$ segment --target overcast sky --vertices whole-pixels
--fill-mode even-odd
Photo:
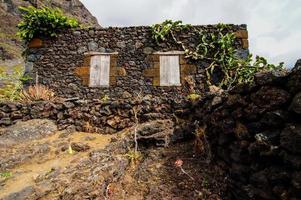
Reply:
[[[81,0],[91,12],[98,20],[101,26],[105,27],[110,26],[125,26],[148,25],[161,22],[166,19],[181,20],[185,23],[198,24],[215,24],[220,22],[225,23],[244,24],[248,25],[250,45],[250,49],[253,54],[263,56],[273,63],[284,61],[288,67],[292,67],[298,58],[301,58],[301,0],[108,0]]]

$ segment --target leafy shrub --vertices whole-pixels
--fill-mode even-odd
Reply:
[[[239,84],[249,84],[254,81],[254,77],[257,72],[277,70],[284,70],[283,63],[277,65],[269,64],[265,58],[258,56],[253,61],[251,53],[246,59],[242,59],[238,56],[235,44],[236,40],[235,34],[231,31],[229,25],[221,24],[217,24],[217,32],[211,32],[207,30],[200,31],[189,25],[183,25],[181,21],[172,22],[171,20],[167,20],[160,24],[156,24],[152,26],[152,32],[154,40],[158,43],[164,41],[168,38],[171,38],[175,43],[180,45],[185,53],[187,58],[194,60],[201,60],[209,62],[210,64],[206,71],[207,78],[210,85],[214,85],[212,75],[217,71],[221,72],[222,77],[218,85],[221,88],[228,90]],[[175,37],[175,33],[187,28],[189,27],[193,30],[191,31],[199,32],[199,41],[195,48],[196,49],[187,48],[183,43]]]
[[[23,12],[22,17],[22,21],[18,25],[19,30],[17,34],[19,36],[25,41],[29,41],[36,37],[53,37],[57,36],[57,33],[62,30],[68,28],[74,28],[79,27],[79,23],[76,19],[65,16],[60,9],[56,8],[43,7],[39,9],[32,6],[27,7],[20,7],[21,12]]]
[[[54,92],[46,86],[38,84],[31,86],[26,90],[22,90],[21,95],[21,100],[28,102],[35,101],[41,101],[39,100],[48,101],[52,101],[56,100],[56,98]]]

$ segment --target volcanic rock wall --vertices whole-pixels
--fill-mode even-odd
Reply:
[[[183,138],[187,132],[183,131],[187,129],[187,120],[183,121],[178,120],[174,113],[176,111],[188,106],[188,101],[176,102],[172,100],[148,95],[138,99],[131,97],[129,94],[119,99],[97,100],[98,99],[90,100],[71,99],[63,101],[49,102],[42,101],[38,102],[29,102],[25,103],[11,102],[0,102],[0,127],[5,127],[16,123],[19,121],[26,121],[32,119],[51,119],[57,123],[59,130],[79,131],[90,132],[97,132],[103,134],[112,134],[127,128],[132,127],[138,123],[140,124],[146,122],[158,120],[169,120],[173,121],[175,125],[174,130],[175,130],[171,140]],[[138,122],[135,116],[135,111],[137,115]],[[191,134],[192,129],[190,129]]]
[[[301,69],[298,63],[290,74],[275,72],[276,73],[257,74],[255,84],[251,86],[240,87],[235,89],[228,94],[207,96],[190,110],[194,113],[194,119],[203,123],[206,128],[206,134],[211,144],[211,147],[216,156],[216,160],[223,162],[231,177],[231,192],[234,199],[301,199],[301,85]]]
[[[192,63],[186,59],[181,59],[181,87],[158,87],[154,80],[158,74],[153,68],[154,62],[159,62],[158,57],[152,55],[154,52],[163,51],[170,51],[181,50],[181,45],[175,44],[170,37],[165,43],[157,44],[152,37],[151,27],[127,27],[122,28],[81,29],[70,31],[60,34],[56,39],[43,39],[43,42],[38,40],[30,44],[30,47],[41,47],[39,48],[29,48],[27,56],[26,72],[30,74],[35,78],[37,72],[39,76],[39,82],[52,88],[60,96],[70,98],[76,97],[88,99],[99,98],[105,95],[112,97],[121,97],[124,92],[133,94],[142,91],[144,95],[149,94],[160,96],[168,96],[174,98],[181,98],[190,93],[188,84],[189,80],[193,79],[195,92],[203,92],[205,88],[206,79],[204,75],[204,69],[211,63],[202,62]],[[110,59],[114,61],[114,69],[110,73],[110,87],[106,88],[93,88],[89,87],[81,79],[81,75],[88,73],[89,67],[89,58],[83,54],[91,52],[109,53],[116,52],[119,54]],[[200,39],[199,32],[201,30],[217,31],[217,25],[209,26],[197,26],[190,30],[185,31],[175,37],[180,39],[189,48],[195,47]],[[246,25],[231,25],[227,31],[236,33],[237,37],[236,45],[240,56],[245,56],[248,52],[248,45]]]

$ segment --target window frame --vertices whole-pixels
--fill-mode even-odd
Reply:
[[[182,86],[181,77],[181,68],[180,57],[186,53],[182,51],[170,51],[166,52],[157,52],[153,54],[159,56],[159,77],[160,81],[159,86],[162,87],[180,87]],[[164,75],[162,75],[162,72],[166,71],[165,70],[161,68],[163,67],[162,64],[163,64],[162,62],[164,57],[177,57],[177,62],[176,60],[178,66],[176,72],[176,73],[178,77],[176,78],[177,83],[170,83],[172,84],[166,83],[167,82],[162,83],[162,77],[164,77]],[[169,77],[169,79],[166,81],[173,82],[171,81],[170,81],[170,76],[168,73],[167,77]]]
[[[89,66],[89,72],[88,83],[88,87],[93,88],[107,88],[113,85],[112,82],[112,74],[114,71],[114,70],[116,67],[112,57],[117,57],[118,53],[118,52],[107,53],[99,52],[88,52],[83,55],[88,56],[90,57]],[[91,65],[95,63],[91,63],[93,58],[99,57],[100,63],[102,63],[102,57],[108,57],[109,55],[109,59],[107,59],[106,64],[108,64],[108,69],[106,69],[107,79],[106,84],[98,84],[100,85],[93,84],[92,86],[91,81],[92,73],[93,73],[91,69],[92,69],[93,66]],[[101,71],[104,70],[100,65],[100,71],[99,73],[101,77]]]

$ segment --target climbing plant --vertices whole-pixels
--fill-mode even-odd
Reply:
[[[76,19],[65,16],[60,9],[47,7],[45,6],[41,8],[36,8],[32,6],[27,7],[20,7],[20,11],[22,12],[22,21],[18,25],[18,29],[17,35],[21,37],[25,41],[29,41],[36,37],[55,37],[59,31],[69,28],[74,28],[79,27],[79,23]]]
[[[152,27],[152,31],[153,37],[156,41],[158,44],[160,41],[164,41],[168,39],[167,38],[170,34],[173,38],[174,36],[174,32],[185,30],[191,27],[191,25],[187,24],[186,25],[182,24],[182,21],[177,21],[173,22],[172,20],[167,20],[160,24],[154,24]]]
[[[257,56],[254,62],[250,53],[246,59],[241,58],[237,55],[236,42],[236,37],[234,33],[230,31],[230,25],[220,24],[217,25],[217,30],[213,32],[206,30],[198,30],[190,25],[183,25],[181,21],[173,22],[171,20],[167,20],[161,24],[156,24],[152,26],[152,32],[154,40],[158,43],[166,41],[168,38],[172,38],[173,42],[179,44],[185,52],[186,58],[194,60],[203,60],[208,62],[211,64],[206,69],[206,73],[209,84],[213,84],[212,75],[217,71],[221,72],[222,76],[218,86],[224,89],[230,89],[239,84],[244,83],[252,83],[254,80],[255,73],[262,71],[281,70],[283,69],[283,62],[278,65],[268,64],[265,58]],[[188,48],[185,46],[183,42],[177,39],[176,33],[190,27],[192,31],[197,32],[199,36],[198,43],[194,49]]]

